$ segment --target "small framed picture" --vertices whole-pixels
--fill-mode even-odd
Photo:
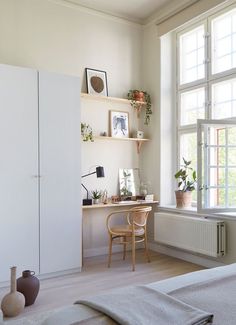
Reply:
[[[85,69],[86,73],[86,77],[87,89],[88,94],[91,94],[104,96],[108,96],[107,80],[107,76],[105,71],[98,70],[87,68]]]
[[[129,138],[129,114],[128,112],[116,111],[110,111],[110,132],[112,137],[123,138]]]

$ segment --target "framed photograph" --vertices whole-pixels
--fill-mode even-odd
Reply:
[[[114,111],[110,111],[110,132],[112,137],[123,138],[129,138],[129,114],[128,112]]]
[[[87,89],[88,94],[91,94],[104,96],[108,96],[107,80],[107,76],[105,71],[98,70],[87,68],[85,69],[86,73],[86,77]]]

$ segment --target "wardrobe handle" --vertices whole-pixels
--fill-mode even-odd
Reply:
[[[32,175],[33,178],[42,178],[42,175]]]

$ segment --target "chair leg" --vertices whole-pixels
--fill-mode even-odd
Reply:
[[[132,271],[135,271],[135,236],[133,232],[132,237]]]
[[[110,233],[109,240],[109,249],[108,264],[108,268],[110,268],[111,262],[112,248],[112,236]]]
[[[123,245],[124,245],[123,248],[123,260],[125,260],[126,256],[126,236],[124,236],[123,239],[125,242]]]
[[[147,259],[148,263],[150,263],[151,262],[149,253],[148,250],[147,236],[145,231],[144,246],[145,244],[145,252]]]

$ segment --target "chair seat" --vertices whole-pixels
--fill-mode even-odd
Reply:
[[[123,236],[121,235],[127,236],[132,235],[132,226],[130,225],[119,225],[117,226],[111,227],[111,231],[117,234],[118,235]],[[138,236],[144,235],[145,231],[144,228],[138,227],[136,228],[135,229],[135,235]]]

